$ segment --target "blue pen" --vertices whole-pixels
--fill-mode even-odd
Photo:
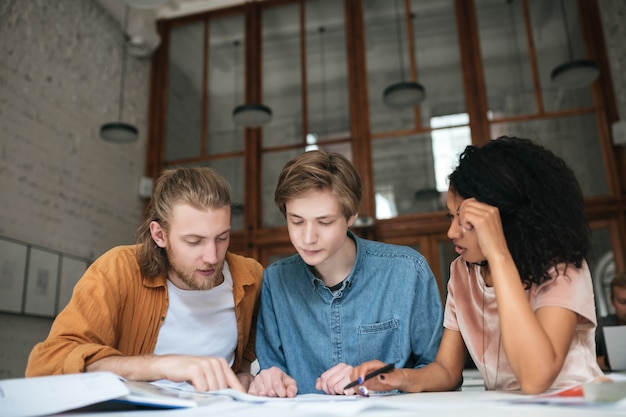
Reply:
[[[345,390],[349,389],[357,385],[359,385],[368,380],[380,374],[389,372],[394,369],[394,364],[388,364],[384,366],[367,374],[362,378],[359,376],[357,380],[351,382],[344,387],[344,391]]]

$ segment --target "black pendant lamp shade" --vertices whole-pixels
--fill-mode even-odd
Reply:
[[[261,104],[243,104],[235,107],[232,114],[233,121],[236,125],[246,127],[258,127],[266,124],[272,120],[272,111],[268,106]]]
[[[103,124],[100,128],[100,136],[104,139],[111,142],[124,143],[131,142],[135,141],[138,137],[138,129],[133,125],[121,121],[119,122],[112,122]]]
[[[261,104],[251,103],[249,104],[241,104],[234,107],[232,114],[233,123],[237,126],[251,128],[260,127],[270,122],[272,118],[272,111],[268,106]],[[234,54],[233,58],[234,78],[234,102],[236,103],[238,99],[238,86],[237,77],[239,65],[239,61],[238,57],[240,42],[238,39],[233,42],[233,50]]]
[[[596,63],[590,60],[584,59],[579,59],[566,62],[556,67],[551,73],[551,78],[554,83],[562,87],[570,89],[581,88],[591,84],[599,75],[600,71]]]
[[[123,109],[124,90],[125,78],[127,47],[125,36],[128,20],[128,11],[129,7],[127,3],[125,7],[124,24],[122,38],[122,65],[120,79],[120,87],[119,104],[118,121],[103,124],[100,128],[100,137],[105,140],[116,143],[127,143],[136,141],[138,137],[138,129],[133,125],[122,121]]]
[[[581,88],[589,85],[599,76],[600,72],[599,68],[595,62],[587,59],[573,59],[573,52],[569,31],[569,27],[567,23],[567,17],[563,0],[560,3],[562,17],[567,43],[570,60],[557,66],[551,73],[551,81],[562,88],[571,89]]]
[[[425,89],[422,84],[412,81],[405,81],[404,78],[403,50],[401,38],[400,13],[399,11],[398,0],[395,0],[396,30],[401,78],[402,81],[392,84],[383,90],[383,102],[387,105],[393,108],[400,108],[413,107],[424,101],[426,94]]]
[[[405,81],[403,82],[399,82],[391,85],[386,88],[383,93],[383,101],[389,106],[395,108],[413,107],[423,101],[425,97],[425,90],[421,83]]]

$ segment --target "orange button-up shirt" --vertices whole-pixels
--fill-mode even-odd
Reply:
[[[129,356],[144,355],[153,353],[160,327],[168,308],[168,294],[166,276],[150,278],[141,275],[136,256],[136,245],[114,247],[95,261],[76,284],[71,300],[55,319],[47,339],[34,347],[30,355],[25,373],[26,377],[84,372],[88,365],[103,358],[116,355]],[[229,253],[225,257],[233,278],[233,292],[238,331],[238,341],[232,370],[238,373],[243,359],[252,362],[255,358],[256,305],[261,287],[263,268],[256,260]]]

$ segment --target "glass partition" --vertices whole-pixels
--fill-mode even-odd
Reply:
[[[536,103],[533,76],[524,20],[524,13],[521,1],[477,0],[476,6],[483,65],[489,108],[499,116],[507,116],[534,113],[538,111]]]
[[[392,217],[413,213],[438,211],[442,209],[440,199],[440,194],[436,188],[435,168],[433,163],[432,142],[430,134],[415,135],[376,140],[372,142],[373,169],[376,195],[377,195],[377,218]],[[387,216],[386,206],[380,206],[380,196],[384,197],[395,210],[391,216]]]
[[[604,73],[592,88],[562,89],[553,84],[550,73],[563,62],[584,57],[587,51],[606,65],[597,2],[550,0],[267,0],[260,2],[247,2],[195,16],[186,16],[162,22],[165,46],[155,51],[155,63],[165,66],[154,73],[154,109],[149,116],[155,139],[149,141],[147,169],[153,177],[166,166],[204,164],[216,167],[230,181],[237,204],[232,220],[238,241],[253,256],[265,256],[286,243],[283,217],[274,204],[275,181],[285,163],[299,153],[314,148],[340,152],[354,160],[364,179],[364,205],[370,217],[374,201],[376,224],[366,232],[374,239],[389,240],[407,236],[420,240],[423,249],[446,274],[455,254],[444,237],[443,222],[447,177],[458,162],[458,156],[472,140],[477,143],[506,134],[534,139],[555,152],[573,169],[581,185],[591,214],[596,218],[608,218],[623,210],[622,158],[611,145],[609,123],[616,113],[610,82]],[[274,119],[260,130],[234,127],[231,112],[246,96],[257,96],[273,110]],[[392,108],[383,103],[383,91],[393,83],[416,80],[425,87],[426,99],[414,108]],[[594,245],[604,252],[623,247],[623,222],[594,226]],[[614,253],[620,267],[625,264],[621,253]],[[252,221],[244,227],[242,209]],[[590,266],[600,263],[600,258],[589,257]]]
[[[410,9],[417,80],[426,88],[426,97],[420,106],[420,125],[424,127],[437,127],[430,124],[434,118],[455,114],[462,114],[466,113],[465,97],[459,43],[459,36],[456,19],[455,2],[451,0],[441,0],[426,2],[422,0],[411,0]]]
[[[476,0],[476,5],[480,42],[490,116],[495,118],[533,114],[593,106],[593,99],[590,87],[571,89],[561,88],[552,81],[551,74],[556,67],[571,60],[585,58],[585,55],[575,1],[543,0],[506,1],[494,0]],[[532,65],[536,65],[537,80],[540,91],[536,91]],[[529,24],[524,23],[525,4],[528,8]]]
[[[427,1],[413,0],[409,2],[411,27],[407,29],[405,4],[404,0],[363,0],[370,117],[370,126],[372,133],[378,133],[430,126],[431,117],[466,112],[454,2],[450,0],[440,1]],[[424,86],[426,93],[425,100],[419,105],[421,120],[416,122],[414,108],[392,108],[383,103],[383,92],[391,84],[413,80],[413,67],[415,71],[415,80]]]
[[[565,89],[557,87],[551,79],[552,72],[560,65],[575,59],[582,59],[586,57],[577,8],[576,1],[552,0],[528,0],[531,19],[532,34],[537,56],[537,62],[544,107],[547,112],[584,107],[594,106],[591,86],[572,89]]]
[[[262,68],[263,102],[271,108],[273,113],[272,122],[265,126],[263,132],[263,148],[285,145],[302,144],[302,96],[300,26],[299,4],[291,3],[286,5],[264,8],[262,15]]]
[[[334,137],[340,135],[349,137],[350,125],[350,107],[348,91],[346,41],[343,1],[333,0],[317,0],[306,2],[306,21],[305,25],[306,39],[306,65],[308,121],[308,127],[307,136],[312,135],[318,140]]]
[[[244,103],[245,83],[245,53],[244,20],[242,15],[223,17],[209,20],[208,82],[207,128],[208,134],[206,141],[206,154],[213,155],[238,151],[243,151],[243,128],[234,125],[232,118],[232,112],[235,107]]]
[[[350,104],[349,100],[344,5],[342,1],[332,0],[314,0],[284,4],[264,8],[262,16],[263,101],[273,109],[273,121],[263,128],[263,149],[287,145],[296,145],[308,142],[312,143],[350,134]],[[305,27],[300,26],[302,12]]]
[[[242,157],[229,158],[216,159],[193,165],[200,166],[206,166],[214,169],[226,179],[231,186],[232,192],[232,207],[231,226],[233,231],[238,231],[243,230],[244,226],[244,179],[244,165]]]
[[[278,177],[282,169],[287,162],[294,157],[305,150],[301,148],[283,151],[269,152],[264,152],[262,156],[262,206],[263,210],[262,217],[264,227],[277,227],[286,226],[286,221],[282,214],[276,206],[274,202],[274,194]]]
[[[467,122],[467,115],[451,115],[450,119],[440,118],[430,123],[441,126],[460,124],[454,127],[436,129],[429,133],[373,140],[372,145],[373,171],[374,175],[377,219],[389,218],[408,214],[432,212],[445,210],[445,203],[441,194],[448,189],[447,177],[458,163],[458,156],[471,142],[468,125],[463,125],[463,121]]]
[[[492,128],[492,138],[502,135],[511,135],[530,138],[542,144],[559,156],[573,169],[581,186],[585,197],[603,196],[609,194],[608,180],[598,134],[598,127],[596,123],[596,115],[592,113],[575,116],[506,123],[493,123]]]
[[[170,161],[201,156],[202,122],[203,66],[204,22],[173,27],[170,33],[167,100],[165,135],[165,148],[164,157],[165,161]]]

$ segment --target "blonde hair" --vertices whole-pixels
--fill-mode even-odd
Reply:
[[[153,221],[158,222],[165,231],[169,230],[173,208],[178,204],[188,204],[196,209],[219,208],[231,205],[231,188],[227,181],[213,169],[206,167],[191,167],[165,170],[156,182],[151,201],[147,207],[145,220],[137,231],[138,252],[137,256],[142,274],[149,277],[153,277],[165,274],[170,266],[165,249],[158,247],[151,237],[150,225]]]
[[[275,202],[282,214],[286,216],[286,204],[290,199],[299,197],[313,190],[329,190],[337,199],[342,209],[342,212],[346,219],[357,214],[362,194],[361,180],[356,170],[350,161],[342,155],[337,153],[329,153],[318,150],[303,153],[290,160],[283,168],[279,176],[275,193]]]

